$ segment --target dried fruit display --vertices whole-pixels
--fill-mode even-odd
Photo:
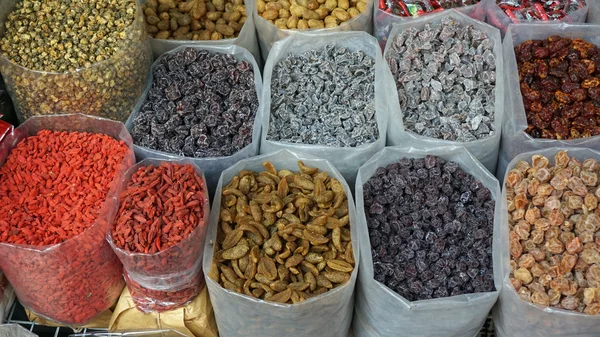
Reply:
[[[273,24],[280,29],[295,29],[302,30],[306,29],[335,28],[367,11],[367,0],[260,0],[256,0],[256,5],[259,16]]]
[[[349,48],[333,45],[326,45],[325,47],[295,55],[291,54],[277,63],[274,67],[271,80],[271,107],[267,140],[338,147],[354,147],[374,142],[380,137],[375,112],[375,59],[359,50],[353,52]]]
[[[287,170],[278,170],[269,162],[264,162],[265,172],[242,171],[223,188],[217,240],[210,277],[226,289],[264,300],[283,303],[298,303],[349,282],[355,264],[349,222],[348,200],[340,182],[315,168],[307,167],[299,160],[300,173]]]
[[[440,21],[427,24],[422,30],[412,26],[394,37],[390,36],[391,45],[385,56],[395,79],[400,107],[404,113],[403,124],[407,130],[426,137],[461,142],[469,142],[493,136],[497,131],[494,124],[495,119],[496,83],[496,57],[493,50],[494,42],[488,34],[470,25],[463,24],[450,17],[444,17]]]
[[[586,6],[586,2],[583,0],[554,0],[550,1],[530,0],[497,0],[495,1],[505,14],[515,22],[519,23],[523,20],[530,21],[546,21],[561,20],[571,13],[576,11]]]
[[[437,12],[441,11],[445,9],[458,8],[466,6],[474,5],[480,2],[480,0],[400,0],[383,0],[379,2],[378,8],[380,9],[398,16],[407,17],[415,17]]]
[[[126,121],[146,83],[152,59],[150,45],[144,29],[143,15],[134,0],[111,1],[103,0],[92,0],[74,3],[57,0],[38,1],[34,0],[6,0],[0,15],[5,21],[0,22],[4,29],[4,34],[0,41],[0,69],[5,79],[8,91],[13,99],[18,117],[22,122],[33,115],[84,113],[120,121]]]
[[[369,234],[375,279],[410,301],[424,300],[480,292],[495,291],[493,272],[492,249],[495,203],[490,191],[478,180],[463,171],[457,163],[433,156],[415,159],[403,158],[397,163],[378,168],[374,175],[363,186],[365,212]]]
[[[596,159],[587,159],[582,162],[574,158],[569,158],[567,151],[560,151],[555,156],[553,166],[548,158],[540,155],[533,155],[530,162],[522,161],[509,171],[505,183],[508,213],[510,258],[510,280],[521,299],[538,304],[595,315],[600,313],[600,241],[597,234],[600,227],[600,210],[597,206],[600,195],[598,176],[600,165]]]
[[[526,132],[535,138],[560,139],[564,140],[595,136],[600,134],[600,63],[600,49],[595,45],[581,39],[574,39],[557,36],[553,36],[543,40],[529,40],[514,48],[519,72],[520,88],[528,124]]]
[[[197,158],[231,156],[251,143],[254,122],[259,103],[256,90],[254,70],[251,62],[238,60],[233,55],[207,51],[187,47],[164,56],[156,62],[153,68],[153,78],[152,85],[139,112],[133,117],[132,136],[136,145],[177,155]]]
[[[132,169],[133,173],[120,195],[118,212],[112,224],[109,240],[124,266],[127,284],[130,288],[136,307],[142,311],[166,311],[183,305],[197,296],[202,287],[200,257],[203,251],[203,245],[209,207],[205,182],[192,165],[166,162],[155,165],[142,162]]]
[[[148,0],[143,6],[148,33],[155,39],[194,40],[219,40],[237,37],[247,19],[247,12],[243,0]]]
[[[125,143],[106,135],[81,132],[64,132],[44,130],[19,142],[9,153],[4,164],[0,169],[0,245],[0,266],[15,289],[20,301],[37,314],[65,324],[85,324],[94,316],[110,307],[118,298],[123,286],[120,264],[104,237],[107,229],[105,220],[106,200],[111,197],[115,182],[133,159],[133,153]],[[85,124],[85,120],[76,121],[81,126]],[[49,119],[47,124],[53,124],[53,120]],[[76,120],[79,116],[68,116]]]

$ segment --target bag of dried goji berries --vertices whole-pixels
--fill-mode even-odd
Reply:
[[[294,152],[301,152],[328,159],[352,187],[358,167],[385,146],[388,126],[388,100],[393,92],[393,82],[375,38],[365,32],[311,33],[298,32],[274,44],[264,69],[264,87],[261,105],[262,131],[260,147],[261,154],[287,149]]]
[[[31,118],[6,137],[0,146],[0,266],[15,290],[20,302],[37,315],[67,325],[83,325],[115,303],[123,289],[122,266],[106,240],[107,223],[106,218],[110,208],[106,201],[112,198],[124,173],[135,161],[131,137],[122,123],[83,115],[56,115]]]
[[[126,124],[132,135],[137,159],[152,158],[173,160],[183,157],[188,158],[205,173],[209,190],[212,195],[222,171],[242,159],[258,154],[260,137],[260,103],[262,91],[262,82],[260,70],[252,54],[247,50],[236,45],[226,46],[198,46],[193,44],[179,47],[161,56],[152,64],[151,77],[143,94]]]
[[[194,37],[195,32],[190,32],[179,40],[171,36],[167,39],[152,38],[157,34],[150,34],[152,49],[155,59],[172,50],[184,45],[218,47],[225,47],[237,45],[246,49],[251,53],[258,62],[260,62],[261,56],[256,35],[253,15],[255,4],[255,0],[244,0],[240,2],[230,2],[224,3],[225,8],[230,7],[235,11],[245,11],[244,15],[240,18],[245,18],[241,29],[234,38],[225,38],[218,40],[211,39],[195,40]],[[214,17],[212,21],[208,19],[206,14],[210,13],[210,9],[207,8],[208,12],[204,14],[200,21],[204,27],[200,30],[205,30],[210,25],[214,25]],[[210,16],[217,16],[219,21],[222,15],[222,12],[214,11]],[[143,8],[147,8],[148,0],[142,0]],[[150,15],[158,14],[162,14],[154,12]],[[185,15],[179,12],[180,17]],[[175,3],[179,2],[181,5],[182,1],[175,1]],[[145,12],[147,21],[149,17]],[[240,20],[234,24],[240,24]],[[179,14],[176,10],[175,15]]]
[[[379,7],[375,9],[374,18],[374,35],[378,40],[382,50],[385,48],[389,35],[392,30],[394,24],[404,22],[421,16],[439,12],[440,8],[430,8],[431,12],[421,13],[416,13],[410,10],[416,6],[409,8],[403,6],[407,5],[402,1],[387,1],[379,1]],[[486,14],[482,3],[475,0],[471,0],[459,2],[451,0],[442,1],[442,6],[449,6],[443,9],[455,8],[459,11],[475,19],[484,22]],[[449,7],[451,6],[462,6],[460,7]]]
[[[210,207],[204,173],[188,159],[172,161],[152,159],[145,159],[127,171],[113,200],[109,220],[111,225],[107,238],[111,246],[123,264],[126,282],[138,309],[145,312],[154,311],[166,311],[183,306],[197,296],[204,285],[201,260]]]
[[[496,0],[483,0],[486,13],[486,21],[490,24],[500,29],[502,36],[506,34],[508,29],[511,24],[542,23],[544,24],[548,23],[569,22],[575,23],[579,22],[584,23],[586,19],[590,5],[597,0],[570,0],[548,1],[531,1],[527,3],[528,7],[521,6],[526,1],[518,1],[519,6],[513,6],[514,1]],[[529,29],[539,29],[539,27]]]
[[[600,152],[581,147],[550,147],[516,155],[506,168],[502,197],[502,223],[499,229],[502,287],[497,304],[492,311],[496,334],[500,337],[591,336],[600,336],[600,293],[597,288],[599,267],[597,234],[599,208],[595,208],[599,194],[597,177],[600,172]],[[569,264],[565,261],[575,257]],[[558,216],[554,219],[552,213]]]
[[[221,337],[245,337],[314,336],[347,337],[352,319],[354,300],[353,295],[358,266],[359,249],[362,243],[357,231],[354,204],[350,189],[337,169],[326,160],[283,150],[243,160],[223,172],[214,199],[203,262],[207,285]],[[233,247],[223,251],[221,247]],[[314,193],[308,191],[313,185]]]
[[[524,24],[510,26],[503,42],[504,49],[506,93],[505,98],[506,116],[503,121],[502,132],[502,140],[498,160],[497,175],[499,179],[503,178],[508,164],[518,154],[544,148],[557,147],[577,147],[600,148],[600,121],[597,117],[600,110],[600,86],[596,85],[600,62],[600,25],[594,25],[561,23],[544,25]],[[554,56],[548,54],[549,48],[561,49],[561,53],[577,53],[577,58],[568,57],[559,63],[555,63]],[[567,70],[574,66],[582,69],[584,64],[590,64],[595,62],[596,66],[592,73],[586,73],[584,77]],[[537,68],[536,62],[543,62],[547,64],[547,69]],[[547,45],[549,37],[553,39],[555,47]],[[542,59],[536,61],[532,56],[538,52]],[[575,39],[583,40],[572,44]],[[564,103],[557,100],[556,95],[561,99]],[[534,43],[543,44],[536,47]],[[560,41],[563,38],[571,40]],[[518,54],[514,51],[519,48]]]
[[[455,10],[451,9],[395,24],[390,34],[383,56],[390,65],[394,81],[394,89],[390,101],[390,118],[388,126],[388,145],[402,146],[426,144],[431,147],[446,146],[463,146],[471,153],[491,172],[495,172],[501,136],[501,128],[504,117],[504,99],[505,83],[502,76],[504,67],[503,63],[501,38],[497,29]],[[431,44],[430,49],[420,49],[412,44]],[[430,36],[430,41],[415,41],[422,36]],[[414,28],[419,32],[411,42],[411,36],[415,36]],[[487,50],[481,51],[483,45],[487,45]],[[456,32],[459,26],[462,33]],[[432,61],[426,61],[430,55]],[[426,58],[424,63],[419,58]]]

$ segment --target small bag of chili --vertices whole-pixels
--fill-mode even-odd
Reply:
[[[138,309],[144,312],[157,311],[162,312],[183,306],[197,296],[204,286],[201,259],[210,207],[204,173],[189,160],[167,161],[152,159],[145,159],[130,169],[125,175],[114,201],[117,206],[109,218],[112,224],[108,236],[109,243],[123,264],[125,279]]]
[[[506,91],[505,107],[506,115],[503,120],[501,145],[496,175],[499,179],[503,178],[509,162],[522,153],[554,147],[566,148],[579,147],[595,149],[600,148],[600,39],[600,25],[574,24],[559,23],[542,25],[528,24],[511,25],[503,41]]]
[[[0,145],[0,267],[14,288],[21,303],[37,315],[65,325],[77,326],[86,324],[95,316],[112,306],[118,298],[124,285],[121,272],[122,266],[105,239],[107,228],[106,216],[111,207],[109,203],[123,174],[135,161],[131,136],[122,123],[83,115],[34,116],[7,135]]]

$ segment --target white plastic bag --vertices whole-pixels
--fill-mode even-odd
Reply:
[[[151,47],[155,59],[172,50],[184,45],[198,47],[227,47],[235,45],[245,48],[253,55],[256,61],[260,64],[260,53],[256,35],[255,27],[252,13],[255,11],[255,0],[245,0],[247,19],[237,37],[232,39],[212,40],[203,41],[183,40],[171,40],[150,38]],[[141,0],[142,4],[148,0]]]
[[[591,1],[588,5],[589,9],[586,22],[591,23],[597,24],[600,23],[600,2],[592,0]]]
[[[502,220],[498,234],[501,244],[499,252],[501,263],[498,269],[502,271],[502,281],[503,285],[498,302],[493,311],[493,318],[495,325],[495,330],[498,337],[545,337],[552,336],[575,337],[595,337],[600,336],[600,316],[594,316],[571,311],[542,306],[523,301],[516,292],[509,279],[510,275],[509,235],[506,200],[506,191],[502,195],[501,209]],[[545,149],[519,154],[508,165],[507,173],[521,160],[531,163],[531,157],[535,154],[539,154],[549,158],[552,164],[556,153],[565,149],[561,147],[554,147]],[[582,161],[588,158],[600,159],[600,153],[586,148],[568,148],[568,156]]]
[[[209,277],[205,277],[215,314],[220,337],[257,337],[306,336],[347,337],[352,318],[354,300],[353,295],[359,263],[359,250],[361,238],[358,234],[354,201],[349,187],[335,167],[326,160],[303,154],[297,154],[284,150],[274,153],[243,160],[222,173],[214,198],[203,261],[204,271],[211,269],[214,250],[212,244],[216,239],[220,211],[222,187],[229,183],[242,170],[264,171],[263,162],[270,161],[278,170],[285,169],[298,171],[297,161],[302,160],[308,167],[315,167],[322,171],[327,171],[331,177],[338,179],[342,185],[347,196],[354,256],[356,263],[350,279],[347,283],[326,293],[296,304],[281,304],[257,299],[225,289]]]
[[[353,186],[358,168],[373,155],[384,147],[386,142],[386,134],[388,119],[388,106],[387,101],[393,91],[394,85],[393,80],[386,64],[383,59],[375,38],[363,32],[340,32],[338,33],[328,33],[312,34],[298,33],[274,44],[264,70],[264,87],[260,110],[262,130],[260,153],[263,154],[285,149],[296,152],[303,152],[311,155],[329,160],[342,174],[350,186]],[[362,50],[365,54],[375,59],[375,104],[376,116],[379,132],[379,139],[375,142],[355,147],[334,147],[321,145],[299,144],[267,140],[271,110],[271,79],[275,65],[280,61],[292,54],[300,54],[312,50],[320,49],[329,44],[346,47],[352,51]]]
[[[388,39],[388,37],[393,28],[394,24],[400,23],[404,23],[415,19],[412,17],[401,17],[380,9],[377,7],[374,11],[374,35],[378,40],[382,50],[384,49]],[[485,8],[483,6],[483,2],[480,2],[479,4],[455,8],[457,10],[474,19],[484,22],[486,18]],[[423,16],[429,15],[428,13]]]
[[[493,42],[493,51],[496,58],[496,76],[494,125],[495,129],[494,135],[467,143],[430,138],[405,130],[403,122],[404,115],[401,110],[396,89],[390,97],[390,120],[388,128],[388,145],[396,146],[425,145],[433,148],[441,146],[463,146],[472,154],[491,172],[495,172],[501,136],[501,128],[504,117],[504,100],[505,84],[503,76],[504,66],[502,54],[502,45],[500,35],[497,29],[452,9],[429,15],[394,25],[386,46],[384,57],[390,52],[394,36],[411,27],[421,29],[427,24],[440,21],[445,17],[449,17],[465,25],[472,25],[477,29],[486,33]]]
[[[316,29],[298,30],[280,29],[259,15],[255,7],[253,10],[254,16],[254,22],[260,46],[263,62],[265,64],[272,48],[275,42],[298,33],[312,34],[313,33],[327,33],[336,34],[348,31],[363,31],[371,34],[373,28],[372,23],[373,11],[375,0],[367,0],[367,10],[356,17],[343,23],[335,28],[326,28]]]
[[[0,337],[36,337],[39,336],[27,330],[18,324],[12,323],[14,324],[4,324],[0,325]]]
[[[561,24],[550,24],[541,26],[536,24],[523,24],[510,26],[504,40],[505,79],[507,88],[505,98],[506,116],[503,123],[502,139],[496,176],[503,179],[508,163],[518,154],[544,148],[557,147],[577,147],[600,148],[600,136],[568,140],[560,140],[533,138],[524,131],[528,125],[520,87],[517,64],[514,48],[527,40],[538,40],[545,39],[554,35],[571,38],[579,38],[600,46],[600,25],[574,24],[559,23]]]
[[[464,147],[454,146],[441,146],[422,149],[411,147],[388,147],[381,151],[362,166],[358,173],[356,185],[356,203],[359,231],[359,237],[364,238],[361,242],[360,267],[357,286],[353,332],[356,337],[411,337],[415,336],[432,337],[474,337],[478,334],[497,298],[501,284],[501,258],[499,252],[502,242],[497,234],[500,229],[501,204],[499,199],[501,194],[498,182]],[[369,236],[364,209],[363,192],[363,184],[370,179],[379,167],[385,167],[390,164],[398,162],[402,157],[415,158],[422,158],[428,155],[438,156],[446,160],[457,162],[463,170],[482,182],[492,192],[492,198],[496,201],[493,246],[494,283],[497,290],[493,292],[468,294],[443,298],[410,302],[375,279]]]
[[[500,29],[500,31],[503,37],[508,31],[509,26],[516,23],[520,24],[524,24],[528,23],[533,24],[551,24],[559,22],[586,22],[590,2],[595,2],[598,0],[586,0],[588,5],[569,14],[560,21],[532,21],[512,19],[506,15],[506,13],[497,5],[496,0],[483,0],[486,13],[486,21],[490,24]],[[539,30],[535,26],[528,29]]]
[[[206,180],[209,192],[212,196],[220,175],[223,170],[242,159],[258,155],[261,128],[261,109],[259,104],[253,125],[252,140],[250,144],[231,156],[206,158],[188,158],[205,173]],[[126,123],[127,130],[132,130],[133,126],[133,122],[137,114],[141,109],[152,86],[154,69],[161,60],[171,54],[189,47],[200,50],[206,50],[210,52],[234,55],[237,60],[245,60],[252,64],[254,74],[257,97],[261,102],[262,87],[262,83],[260,70],[252,54],[247,50],[234,44],[226,47],[214,47],[191,45],[183,45],[158,58],[153,64],[149,81],[143,93]],[[161,151],[145,148],[134,144],[135,155],[138,161],[148,158],[162,159],[167,160],[175,160],[182,157]]]

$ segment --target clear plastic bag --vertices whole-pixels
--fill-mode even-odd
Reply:
[[[0,337],[36,337],[39,336],[27,330],[18,324],[1,324],[0,327]]]
[[[14,288],[9,284],[7,279],[0,270],[0,320],[4,321],[7,317],[15,299],[15,295]]]
[[[502,37],[506,34],[510,25],[515,23],[522,24],[550,24],[560,22],[571,22],[575,23],[580,22],[585,23],[589,8],[589,4],[582,8],[571,13],[559,21],[532,21],[513,19],[507,16],[505,12],[497,5],[496,0],[483,0],[484,6],[486,13],[486,21],[490,24],[500,29]],[[537,30],[537,27],[530,27],[529,29]],[[594,2],[598,0],[587,0],[587,2]]]
[[[96,315],[111,307],[118,299],[124,284],[121,264],[106,240],[107,222],[107,214],[110,210],[109,203],[105,202],[94,224],[81,234],[59,244],[44,246],[35,246],[0,243],[0,266],[9,281],[13,286],[17,296],[21,303],[39,316],[67,325],[84,325]],[[122,175],[135,162],[131,137],[122,123],[84,115],[54,115],[33,117],[9,134],[0,145],[0,166],[3,165],[9,151],[25,138],[36,134],[41,130],[70,131],[102,133],[124,142],[130,148],[117,171],[113,185],[107,195],[107,200],[112,199]]]
[[[0,54],[0,71],[4,77],[7,88],[13,101],[18,119],[22,122],[32,116],[39,115],[83,113],[125,122],[143,90],[147,80],[152,58],[150,42],[146,32],[141,6],[137,4],[136,18],[126,33],[126,37],[119,46],[120,51],[111,58],[72,72],[58,73],[32,70],[21,67]],[[0,36],[4,35],[6,18],[19,0],[3,0],[0,6]]]
[[[260,105],[256,112],[252,135],[252,143],[231,156],[206,158],[187,158],[194,164],[200,168],[205,174],[207,184],[211,197],[215,189],[220,175],[223,170],[241,160],[258,154],[261,129],[261,110]],[[141,109],[152,86],[152,75],[157,64],[162,58],[186,48],[191,47],[200,50],[205,50],[215,53],[221,53],[233,55],[239,60],[245,60],[252,64],[255,80],[256,91],[259,102],[262,98],[262,92],[263,88],[260,69],[251,53],[247,50],[241,47],[234,45],[226,47],[214,47],[191,45],[183,45],[164,55],[153,64],[151,74],[148,82],[144,91],[135,107],[133,112],[126,123],[128,130],[133,129],[133,122],[137,114]],[[134,145],[136,157],[140,160],[147,158],[153,158],[167,160],[173,160],[180,159],[181,157],[161,151],[146,148]]]
[[[493,44],[493,50],[496,57],[495,119],[494,121],[495,133],[489,137],[466,143],[430,138],[405,130],[403,121],[404,116],[399,103],[397,91],[393,90],[390,100],[390,120],[388,128],[388,145],[397,146],[420,146],[424,144],[433,148],[441,146],[463,146],[472,154],[491,172],[495,172],[501,136],[501,129],[504,116],[504,103],[505,81],[502,75],[505,68],[502,55],[502,44],[498,30],[455,10],[451,9],[400,23],[394,26],[389,36],[394,37],[404,30],[412,27],[422,29],[426,24],[439,21],[446,17],[450,17],[459,22],[466,25],[472,25],[477,29],[487,33]],[[384,58],[390,50],[392,38],[389,38],[385,49]],[[395,82],[392,88],[396,88]]]
[[[592,2],[588,3],[589,9],[587,17],[586,22],[596,24],[600,23],[600,2],[592,0],[590,1]]]
[[[358,16],[347,21],[335,28],[330,28],[310,29],[302,30],[280,29],[259,15],[255,7],[253,10],[255,25],[263,61],[265,65],[275,42],[298,33],[310,34],[317,33],[330,33],[332,37],[342,32],[353,31],[363,31],[371,34],[373,30],[373,11],[375,0],[367,0],[367,10]]]
[[[600,148],[600,136],[568,140],[559,140],[534,138],[525,132],[528,125],[519,82],[517,62],[514,50],[515,47],[528,40],[541,40],[555,35],[571,38],[579,38],[600,46],[600,25],[576,24],[561,23],[544,25],[530,24],[511,25],[504,39],[504,49],[505,71],[504,76],[507,88],[505,96],[506,117],[504,117],[502,138],[496,175],[499,179],[503,178],[508,164],[516,155],[538,149],[554,147],[577,147]]]
[[[354,300],[353,295],[359,263],[358,257],[362,239],[357,230],[355,209],[350,188],[338,171],[326,160],[303,154],[296,154],[286,150],[276,152],[240,161],[222,173],[214,199],[203,262],[204,270],[210,270],[214,253],[211,242],[216,240],[220,211],[222,187],[243,170],[264,171],[263,162],[270,161],[278,170],[285,169],[298,171],[297,161],[302,160],[308,167],[315,167],[322,171],[327,171],[330,177],[338,179],[342,185],[347,196],[354,256],[356,263],[350,279],[346,284],[297,304],[282,304],[260,300],[223,288],[209,277],[205,277],[219,330],[220,337],[249,337],[312,336],[347,337],[352,317]]]
[[[123,265],[127,286],[136,290],[132,295],[138,309],[145,312],[170,310],[184,305],[197,296],[202,288],[202,259],[204,244],[210,209],[205,177],[203,172],[188,159],[168,161],[180,165],[189,164],[193,166],[196,173],[203,180],[204,202],[203,211],[204,217],[194,230],[177,244],[155,254],[148,254],[133,252],[128,252],[114,244],[111,228],[107,232],[107,240]],[[120,207],[121,196],[134,174],[141,168],[152,165],[159,166],[166,161],[148,158],[143,160],[130,168],[124,175],[113,198],[109,202],[108,220],[112,227]]]
[[[226,47],[234,45],[237,45],[246,49],[252,54],[257,62],[261,61],[259,48],[256,35],[254,22],[252,13],[255,11],[255,0],[244,0],[244,4],[246,5],[247,19],[242,28],[237,38],[229,39],[202,41],[180,40],[170,40],[150,38],[153,54],[155,59],[166,53],[183,45],[189,46],[206,47]],[[141,0],[142,4],[148,0]]]
[[[376,7],[374,14],[374,35],[378,40],[382,50],[384,50],[387,41],[394,24],[398,23],[402,23],[415,19],[412,17],[401,17],[380,9]],[[456,8],[457,10],[474,19],[484,22],[486,17],[485,10],[483,6],[483,2],[480,2],[479,4]]]
[[[363,165],[359,171],[356,184],[356,204],[358,217],[359,237],[364,238],[361,243],[359,279],[357,285],[353,331],[355,337],[380,337],[405,336],[415,336],[474,337],[478,334],[498,296],[502,283],[501,262],[500,251],[502,243],[498,235],[502,223],[500,219],[501,211],[500,199],[501,194],[498,181],[463,147],[453,146],[440,146],[427,148],[403,147],[388,147],[381,151]],[[384,167],[398,161],[403,157],[414,158],[422,158],[427,155],[433,155],[457,162],[463,170],[482,182],[492,193],[492,198],[496,201],[493,246],[494,282],[497,290],[493,292],[468,294],[443,298],[410,302],[381,283],[374,280],[374,273],[369,236],[364,210],[363,185],[376,171],[377,167]]]
[[[186,335],[171,329],[161,329],[159,330],[145,330],[122,332],[94,332],[78,333],[69,335],[69,337],[175,337],[186,336]]]
[[[394,84],[387,66],[383,59],[375,38],[363,32],[348,32],[314,34],[298,33],[274,44],[264,70],[264,87],[260,110],[262,130],[260,153],[262,154],[275,152],[282,149],[287,149],[294,152],[301,152],[329,160],[344,177],[350,186],[353,186],[357,170],[369,158],[385,146],[388,117],[388,99],[393,91]],[[291,53],[298,54],[321,48],[330,44],[346,47],[352,51],[360,50],[375,60],[375,107],[377,123],[379,131],[379,139],[375,142],[354,147],[334,147],[321,145],[299,144],[267,140],[271,110],[271,78],[275,65]]]
[[[510,257],[508,244],[509,240],[509,232],[505,190],[502,195],[501,225],[498,234],[501,244],[498,252],[501,262],[500,267],[503,286],[498,301],[493,311],[493,317],[496,335],[500,337],[542,337],[553,336],[576,337],[595,337],[600,336],[600,317],[586,314],[538,305],[523,301],[516,292],[510,281]],[[531,157],[535,154],[539,154],[549,158],[554,158],[555,154],[565,148],[553,147],[520,154],[514,157],[508,166],[507,174],[519,161],[523,160],[531,163]],[[588,158],[600,159],[600,152],[589,149],[573,147],[567,150],[569,157],[582,161]]]

